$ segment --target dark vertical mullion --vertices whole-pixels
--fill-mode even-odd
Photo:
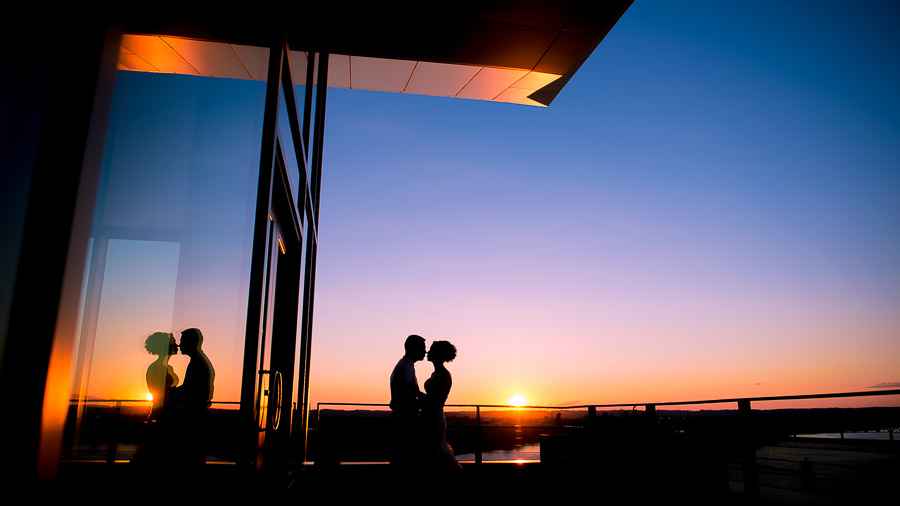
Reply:
[[[323,147],[327,82],[328,64],[329,57],[328,53],[320,53],[319,73],[317,87],[316,110],[316,115],[313,135],[314,139],[313,144],[312,179],[310,184],[313,201],[313,209],[314,213],[313,220],[316,224],[318,223],[320,192],[321,170],[323,155]]]
[[[311,215],[308,220],[307,241],[306,278],[304,282],[303,315],[301,343],[301,361],[303,380],[300,387],[304,390],[300,396],[302,401],[301,412],[301,429],[303,433],[302,458],[305,462],[307,447],[309,402],[309,383],[311,364],[311,350],[314,307],[315,277],[317,250],[317,232],[320,184],[322,168],[322,144],[324,137],[325,103],[326,99],[328,55],[323,53],[319,63],[317,81],[316,116],[313,134],[314,141],[311,168],[312,176],[309,189],[311,202],[306,211]],[[310,99],[310,92],[306,96]]]
[[[308,400],[310,359],[309,355],[311,338],[312,305],[313,299],[312,287],[314,280],[316,237],[308,229],[306,239],[305,277],[303,281],[303,296],[301,316],[300,354],[299,358],[300,364],[298,390],[298,407],[301,419],[297,430],[303,431],[303,444],[301,448],[301,463],[305,461],[306,457],[309,404]],[[307,215],[307,221],[312,225],[313,221],[310,206],[305,211]]]
[[[303,142],[306,149],[304,151],[304,165],[309,165],[309,160],[310,133],[311,113],[313,96],[314,80],[314,71],[316,56],[316,52],[310,51],[307,54],[307,68],[304,95],[303,134]]]
[[[266,262],[270,204],[274,158],[276,149],[278,102],[283,50],[283,40],[279,39],[270,49],[268,75],[262,134],[258,189],[257,193],[254,231],[251,254],[250,277],[242,375],[240,404],[241,418],[246,427],[252,428],[252,432],[247,434],[246,464],[252,463],[256,450],[256,429],[254,407],[260,326],[263,311],[262,302]]]
[[[298,169],[302,171],[298,178],[298,186],[302,183],[304,187],[308,178],[307,169],[307,149],[302,140],[302,131],[300,125],[300,119],[297,110],[297,104],[293,86],[292,75],[292,71],[290,66],[289,47],[286,40],[283,60],[282,77],[284,94],[288,112],[288,118],[294,150],[295,155],[302,156],[302,160],[300,159],[296,160]],[[298,187],[298,198],[305,198],[307,193]],[[304,207],[302,202],[296,202],[296,209],[302,211]]]
[[[310,235],[307,241],[308,249],[306,263],[306,279],[304,285],[303,314],[303,329],[301,355],[301,372],[303,376],[301,386],[302,390],[301,423],[301,429],[303,433],[303,442],[301,458],[305,461],[307,451],[309,403],[309,383],[311,363],[311,353],[313,318],[317,242],[314,236]]]

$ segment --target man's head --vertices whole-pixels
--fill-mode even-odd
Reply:
[[[425,340],[423,337],[416,335],[409,335],[405,342],[405,356],[414,362],[422,360],[425,356],[426,352],[425,344]]]
[[[203,338],[202,334],[199,329],[195,328],[185,329],[182,333],[179,346],[182,354],[189,355],[199,352],[202,344]]]

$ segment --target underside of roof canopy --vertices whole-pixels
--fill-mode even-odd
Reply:
[[[425,6],[414,1],[354,6],[329,1],[318,5],[297,4],[289,6],[255,5],[253,11],[204,12],[197,10],[147,16],[147,12],[123,23],[126,33],[134,34],[123,39],[119,64],[122,69],[259,79],[257,48],[270,45],[274,36],[286,36],[292,51],[293,72],[304,69],[308,51],[330,52],[329,86],[359,89],[464,98],[548,106],[634,0],[592,1],[485,1]]]

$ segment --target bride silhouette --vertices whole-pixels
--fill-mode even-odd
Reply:
[[[177,444],[177,405],[175,394],[179,379],[169,361],[170,357],[176,354],[178,348],[172,333],[164,332],[155,332],[146,338],[144,345],[147,352],[158,357],[147,368],[145,376],[148,391],[151,395],[152,402],[143,442],[131,462],[159,468],[161,473],[170,461],[172,453]]]
[[[424,463],[428,468],[440,471],[457,471],[462,469],[446,439],[447,425],[443,409],[452,385],[452,377],[444,364],[455,359],[457,352],[456,347],[447,341],[434,341],[427,354],[427,359],[434,365],[434,372],[424,384],[426,396],[420,419],[422,430],[424,458]]]
[[[175,406],[174,392],[179,380],[169,362],[170,357],[176,354],[178,349],[173,334],[165,332],[155,332],[145,339],[145,348],[150,354],[157,355],[157,359],[147,367],[146,380],[148,390],[152,397],[152,406],[149,420],[162,421],[170,422]]]

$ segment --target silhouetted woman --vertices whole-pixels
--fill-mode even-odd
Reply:
[[[178,378],[169,362],[170,357],[177,353],[177,346],[173,333],[157,332],[150,335],[145,341],[145,349],[150,353],[159,356],[156,360],[148,366],[146,373],[146,381],[148,390],[152,396],[152,405],[150,419],[160,421],[166,418],[170,418],[176,408],[174,393],[178,382]]]
[[[450,372],[445,368],[445,363],[451,361],[456,357],[457,351],[454,345],[447,341],[434,341],[427,354],[427,359],[434,365],[434,372],[424,385],[426,395],[425,404],[421,413],[421,419],[423,439],[424,463],[427,468],[443,471],[459,471],[461,467],[454,455],[452,449],[446,441],[447,426],[443,408],[452,386],[452,378]]]
[[[152,406],[143,442],[132,462],[149,466],[162,474],[164,466],[170,462],[172,450],[175,445],[174,440],[178,430],[174,427],[177,417],[177,403],[175,397],[175,388],[178,382],[178,378],[169,362],[170,357],[177,353],[177,346],[173,334],[164,332],[155,332],[145,339],[145,350],[159,357],[148,366],[146,373],[147,388],[152,396]]]

